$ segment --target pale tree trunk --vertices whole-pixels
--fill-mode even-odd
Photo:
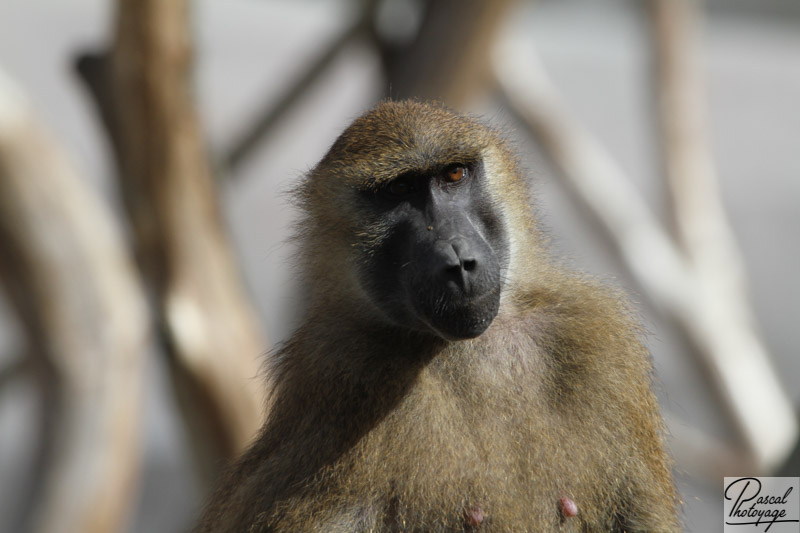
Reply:
[[[221,464],[239,454],[254,437],[264,417],[266,384],[260,373],[259,360],[267,346],[246,293],[226,233],[194,99],[192,87],[192,53],[189,4],[186,0],[120,0],[117,4],[117,21],[113,45],[107,54],[82,59],[81,70],[93,90],[115,146],[124,198],[135,230],[138,256],[146,277],[151,284],[181,406],[191,429],[190,440],[209,481]]]
[[[29,340],[30,367],[38,374],[45,421],[40,435],[41,447],[32,479],[34,488],[30,503],[32,523],[23,528],[45,533],[103,533],[123,530],[135,497],[140,464],[143,357],[151,346],[146,301],[117,220],[83,178],[78,176],[60,149],[34,117],[30,105],[17,87],[0,72],[0,275]]]
[[[694,338],[739,433],[744,450],[761,472],[771,472],[786,458],[798,437],[798,424],[791,402],[776,373],[765,345],[758,333],[750,303],[744,265],[738,245],[723,205],[707,132],[704,82],[696,62],[700,9],[696,0],[649,0],[656,71],[655,84],[666,181],[670,199],[676,239],[698,280],[699,298],[706,311],[698,327],[715,334]]]

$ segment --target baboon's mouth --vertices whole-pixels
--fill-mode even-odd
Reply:
[[[498,313],[500,298],[500,287],[498,286],[478,296],[458,301],[446,301],[434,299],[421,310],[420,316],[428,327],[439,336],[447,340],[461,340],[474,338],[482,334],[487,329]]]

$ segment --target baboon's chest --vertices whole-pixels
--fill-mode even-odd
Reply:
[[[406,406],[375,429],[355,450],[357,467],[349,472],[347,487],[357,493],[371,495],[371,511],[378,531],[385,526],[387,531],[547,531],[561,527],[563,531],[578,530],[586,523],[604,523],[610,511],[610,487],[605,486],[606,466],[601,458],[565,426],[556,414],[540,413],[535,421],[496,399],[485,404],[465,400],[444,390],[433,397],[419,398],[414,405]],[[578,516],[571,516],[570,501],[578,507]]]

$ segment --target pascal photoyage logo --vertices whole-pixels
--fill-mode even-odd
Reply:
[[[758,531],[777,533],[800,533],[800,477],[724,477],[724,533],[746,533]]]

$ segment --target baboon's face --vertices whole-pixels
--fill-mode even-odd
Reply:
[[[363,284],[371,298],[391,321],[403,327],[430,332],[448,340],[473,338],[484,332],[498,313],[504,272],[507,266],[509,245],[502,219],[486,190],[488,186],[482,161],[478,158],[469,160],[456,159],[436,165],[428,171],[406,171],[367,190],[361,190],[362,207],[370,213],[372,231],[364,232],[373,236],[361,249],[360,261]]]
[[[439,106],[409,102],[385,102],[352,123],[339,138],[310,175],[302,192],[316,239],[311,258],[318,275],[346,291],[352,282],[359,294],[368,298],[384,319],[401,328],[430,333],[449,340],[473,338],[484,332],[498,313],[504,278],[509,265],[512,216],[504,209],[519,199],[510,198],[515,167],[497,134],[480,123]]]

